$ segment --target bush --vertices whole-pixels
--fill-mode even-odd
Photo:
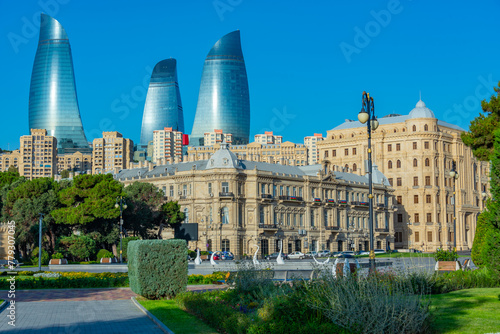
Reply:
[[[101,249],[97,254],[97,261],[99,261],[103,258],[113,258],[115,257],[113,253],[105,249]]]
[[[73,260],[79,261],[83,261],[92,257],[95,253],[96,244],[95,240],[87,236],[83,235],[78,236],[73,234],[72,236],[66,237],[61,238],[60,242],[60,246],[65,248],[68,253],[73,257]]]
[[[123,261],[127,261],[128,257],[128,251],[127,253],[128,246],[129,241],[140,240],[140,237],[136,237],[130,236],[132,237],[127,237],[122,239],[122,253]]]
[[[486,232],[484,237],[484,241],[480,255],[482,259],[484,266],[490,269],[494,272],[500,277],[500,230],[492,228]]]
[[[476,266],[481,267],[485,264],[482,255],[482,251],[485,239],[485,235],[492,227],[488,220],[488,212],[484,211],[478,217],[476,230],[472,248],[471,253],[471,257],[473,262]]]
[[[452,272],[433,275],[432,290],[432,294],[440,294],[463,289],[478,288],[500,287],[500,277],[493,271],[487,268],[481,268],[481,269],[470,271],[464,271],[460,270]]]
[[[32,256],[31,261],[33,265],[38,265],[39,261],[38,257],[39,255],[39,248],[37,247],[31,252]],[[41,264],[44,265],[48,265],[49,261],[49,256],[48,252],[43,249],[42,250],[42,257]]]
[[[187,257],[187,246],[185,240],[180,240],[172,239],[170,240],[137,240],[133,241],[128,244],[128,265],[130,281],[130,287],[132,291],[149,299],[172,298],[180,292],[186,290],[188,272]]]
[[[434,259],[437,261],[457,261],[458,257],[456,250],[452,251],[441,250],[437,250],[434,254]]]
[[[62,253],[56,253],[52,255],[52,259],[63,259],[64,257]]]
[[[29,272],[30,277],[16,277],[16,289],[44,289],[67,288],[97,288],[120,287],[126,287],[129,285],[127,273],[97,273],[75,272],[56,272],[61,276],[57,278],[34,277],[32,276],[38,272]],[[8,289],[9,282],[5,279],[0,279],[0,290]],[[55,274],[52,272],[42,272],[46,274]]]

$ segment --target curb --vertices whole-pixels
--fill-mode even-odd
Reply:
[[[135,306],[139,308],[142,312],[152,320],[164,333],[169,334],[176,334],[172,331],[164,324],[157,318],[146,309],[138,302],[137,301],[135,297],[131,297],[131,299]]]
[[[7,300],[4,300],[0,305],[0,313],[5,309],[8,304]]]

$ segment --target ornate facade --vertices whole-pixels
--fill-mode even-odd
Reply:
[[[397,210],[395,216],[395,248],[413,248],[425,251],[433,251],[439,248],[448,249],[453,247],[454,234],[453,227],[453,188],[456,184],[456,237],[458,250],[471,250],[478,215],[484,207],[482,193],[487,191],[489,180],[489,164],[475,159],[471,151],[462,141],[460,135],[465,131],[455,125],[438,120],[423,101],[419,101],[414,109],[407,115],[392,114],[379,119],[380,126],[372,134],[373,161],[394,187]],[[367,156],[367,127],[357,121],[348,121],[327,132],[327,138],[318,144],[321,159],[338,166],[344,170],[362,175],[366,172],[365,163]],[[456,180],[451,178],[449,173],[455,161],[459,176]]]
[[[186,216],[184,223],[198,223],[198,241],[188,242],[191,249],[198,247],[202,250],[230,250],[237,255],[252,254],[258,244],[262,255],[278,251],[278,240],[283,240],[283,251],[287,253],[295,251],[307,251],[328,249],[332,251],[353,249],[358,250],[369,248],[368,222],[368,186],[366,177],[349,173],[333,171],[328,164],[299,167],[240,160],[227,148],[227,144],[222,144],[220,149],[207,160],[152,167],[123,170],[116,174],[117,180],[127,185],[137,181],[151,183],[163,190],[168,200],[178,201]],[[375,248],[393,247],[393,190],[386,179],[379,171],[374,170],[374,213]]]

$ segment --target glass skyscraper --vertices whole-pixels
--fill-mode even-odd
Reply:
[[[212,132],[216,129],[222,129],[224,133],[232,133],[233,144],[245,144],[249,143],[250,119],[250,111],[249,92],[247,76],[240,40],[240,30],[224,35],[212,48],[206,57],[203,69],[196,113],[189,143],[194,146],[203,145],[204,133]]]
[[[176,60],[172,58],[158,62],[152,72],[144,109],[141,133],[140,145],[143,147],[147,145],[149,141],[153,140],[153,130],[162,130],[166,127],[172,127],[172,130],[184,132],[184,127],[183,112],[178,82],[176,64]]]
[[[47,15],[42,13],[41,17],[39,41],[32,72],[29,100],[29,129],[47,129],[47,135],[57,137],[58,153],[71,153],[77,151],[88,154],[91,150],[85,137],[78,104],[71,49],[67,34],[62,26],[58,21]]]

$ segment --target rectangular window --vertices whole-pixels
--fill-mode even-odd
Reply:
[[[314,210],[311,210],[311,215],[310,220],[311,218],[310,223],[311,227],[315,226],[314,217]]]
[[[426,221],[428,222],[432,222],[432,213],[427,213],[426,216]]]
[[[389,178],[388,180],[391,186],[393,186],[393,178]]]
[[[431,195],[426,195],[426,203],[429,204],[431,203]]]
[[[413,142],[413,149],[416,150],[417,148],[417,142]]]
[[[182,192],[183,196],[187,196],[187,185],[185,184],[184,183]]]
[[[414,195],[414,203],[417,204],[418,204],[419,200],[419,196],[418,195]]]
[[[392,150],[392,144],[388,144],[387,149],[387,151],[391,152]]]
[[[428,231],[427,234],[427,242],[432,242],[432,231]]]
[[[328,158],[328,151],[327,149],[324,153],[324,158]]]
[[[222,192],[224,193],[228,193],[229,191],[229,187],[228,182],[222,182]]]
[[[413,186],[418,186],[418,177],[414,177],[413,180]]]
[[[208,191],[209,195],[212,194],[212,183],[208,183]]]
[[[424,147],[425,149],[429,149],[429,142],[427,141],[424,142]]]
[[[397,143],[399,144],[396,144],[396,151],[400,151],[401,149],[401,144]]]
[[[430,186],[431,184],[430,176],[425,176],[425,184],[426,186]]]
[[[415,241],[416,243],[420,242],[419,239],[419,231],[416,231],[415,234]]]
[[[435,181],[435,185],[438,186],[439,186],[439,178],[440,177],[436,176]]]
[[[352,154],[355,155],[357,154],[356,148],[352,148]]]
[[[397,204],[402,204],[402,196],[397,196],[397,200],[396,198]]]
[[[336,150],[332,150],[332,157],[336,157]]]
[[[402,178],[397,178],[397,186],[402,186]]]
[[[345,152],[345,156],[348,156],[349,155],[349,151],[346,147]]]
[[[415,213],[414,216],[414,222],[417,223],[419,222],[419,213]]]
[[[436,204],[440,204],[440,196],[438,195],[436,195]]]
[[[397,221],[398,223],[402,223],[403,221],[403,215],[402,214],[398,214],[397,217]]]

